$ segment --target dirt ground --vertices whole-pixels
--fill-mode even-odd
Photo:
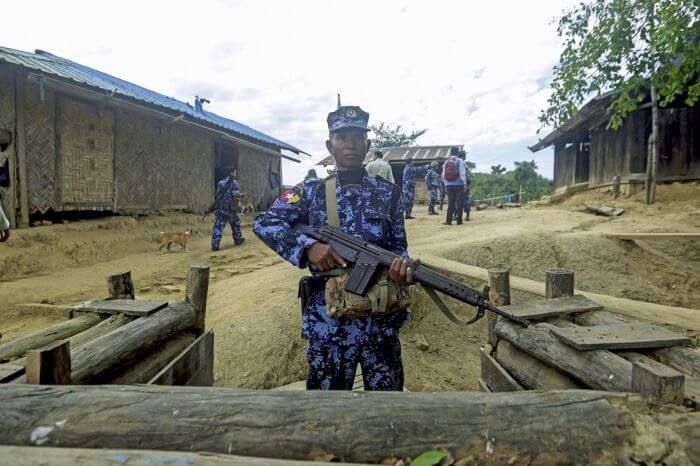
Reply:
[[[0,331],[4,342],[60,320],[59,314],[20,313],[19,303],[66,304],[102,296],[105,292],[104,275],[131,269],[138,297],[173,301],[182,299],[187,264],[208,264],[212,267],[207,324],[215,329],[215,368],[217,385],[253,388],[271,388],[303,379],[306,371],[305,341],[300,338],[300,314],[296,297],[298,279],[304,272],[289,265],[258,241],[250,230],[251,217],[244,218],[244,234],[248,240],[242,247],[233,247],[230,236],[225,237],[222,251],[209,251],[211,217],[202,222],[197,216],[183,214],[145,218],[111,217],[14,231],[10,241],[0,246]],[[427,217],[424,206],[417,206],[418,218],[407,222],[411,255],[434,254],[481,267],[510,267],[512,275],[543,281],[545,269],[561,266],[575,270],[577,287],[603,294],[700,309],[700,244],[690,241],[622,241],[604,237],[607,232],[673,232],[700,231],[700,184],[659,186],[657,205],[643,205],[642,194],[614,201],[605,193],[582,193],[556,205],[503,210],[495,209],[473,212],[472,221],[462,226],[442,226],[442,217]],[[402,333],[407,389],[414,391],[441,390],[473,390],[477,388],[479,348],[485,336],[483,321],[465,329],[452,324],[430,305],[422,292],[417,292],[413,310],[413,321]],[[157,240],[159,231],[183,231],[187,227],[195,231],[188,252],[159,253]],[[620,218],[598,217],[582,211],[584,202],[611,205],[627,209]],[[417,349],[416,334],[421,333],[431,346],[426,352]],[[513,301],[542,299],[515,291]],[[474,281],[468,284],[479,288],[484,284]],[[464,307],[464,315],[472,310]]]

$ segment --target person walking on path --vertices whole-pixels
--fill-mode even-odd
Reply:
[[[442,176],[447,190],[448,204],[445,225],[451,225],[453,220],[456,219],[458,224],[462,224],[462,212],[464,204],[464,200],[465,188],[467,183],[466,172],[464,161],[465,154],[460,152],[458,147],[452,147],[450,151],[451,157],[444,162]]]

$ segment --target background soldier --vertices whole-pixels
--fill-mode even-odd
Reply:
[[[407,320],[407,312],[404,307],[381,315],[370,312],[364,316],[352,317],[335,315],[326,303],[326,285],[336,278],[319,273],[346,267],[345,261],[330,247],[293,229],[294,224],[303,223],[315,228],[336,223],[345,232],[389,250],[404,257],[408,257],[400,188],[384,179],[367,173],[361,166],[369,147],[367,136],[368,114],[358,107],[341,107],[328,115],[329,140],[325,144],[334,159],[338,174],[325,180],[309,180],[285,197],[278,199],[268,211],[258,216],[254,222],[254,232],[266,244],[291,263],[302,268],[309,266],[314,275],[301,279],[300,288],[302,307],[302,336],[309,340],[307,355],[309,366],[306,389],[352,389],[357,363],[361,365],[365,390],[402,390],[404,376],[398,330]],[[412,272],[406,260],[396,259],[388,271],[388,280],[404,285],[412,282]]]
[[[437,202],[439,189],[440,189],[440,174],[437,172],[438,162],[434,161],[430,163],[430,168],[425,176],[425,181],[427,189],[429,193],[428,215],[438,215],[435,210],[435,206]]]
[[[241,223],[238,214],[237,207],[241,194],[238,183],[236,179],[236,170],[231,168],[229,176],[220,180],[217,186],[216,197],[216,201],[214,206],[215,212],[215,222],[213,226],[211,245],[212,252],[219,250],[221,241],[226,223],[230,224],[232,231],[233,239],[236,246],[241,245],[245,240],[242,235],[241,228]]]

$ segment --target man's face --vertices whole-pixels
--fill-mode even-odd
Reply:
[[[369,149],[370,144],[367,138],[367,132],[360,129],[346,129],[331,133],[330,138],[326,143],[326,147],[335,160],[336,167],[341,171],[346,170],[361,168],[366,154]]]

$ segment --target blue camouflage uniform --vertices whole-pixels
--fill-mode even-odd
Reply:
[[[423,167],[405,165],[403,172],[402,180],[403,192],[404,208],[406,216],[411,216],[414,203],[416,179],[425,173],[425,168]]]
[[[361,365],[366,390],[402,390],[404,377],[398,331],[408,320],[407,312],[403,310],[383,315],[372,315],[361,318],[331,318],[326,314],[325,291],[326,277],[314,275],[301,280],[300,289],[302,300],[302,337],[309,340],[307,355],[309,366],[307,389],[352,389],[357,363]],[[407,241],[404,225],[400,187],[379,177],[364,172],[360,184],[342,184],[339,175],[336,190],[340,228],[346,232],[407,258]],[[255,219],[253,228],[256,235],[281,256],[294,265],[303,268],[308,266],[306,251],[317,241],[294,230],[292,226],[300,222],[317,228],[327,223],[324,180],[314,179],[305,182],[288,195],[277,200],[270,209]]]
[[[215,220],[212,233],[211,246],[213,250],[219,249],[225,226],[228,223],[231,227],[233,236],[234,244],[239,245],[244,241],[241,230],[241,224],[237,209],[238,202],[235,197],[241,194],[238,182],[230,175],[218,182],[216,195],[221,196],[214,207],[215,209]]]
[[[429,169],[424,178],[429,195],[429,199],[428,212],[435,212],[435,206],[438,200],[438,194],[440,187],[440,181],[441,177],[433,168]]]

